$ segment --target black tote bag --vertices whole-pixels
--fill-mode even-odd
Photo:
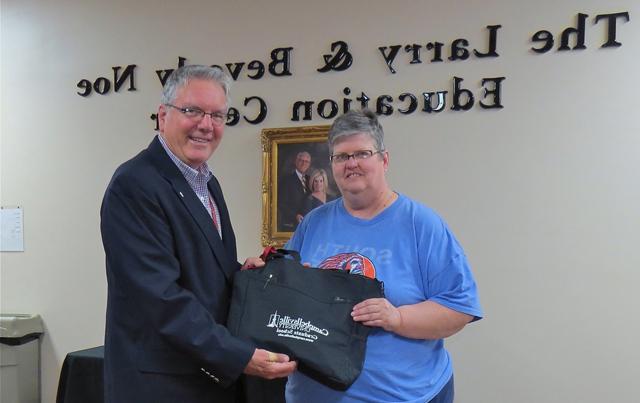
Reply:
[[[334,389],[345,390],[354,382],[361,372],[364,360],[367,338],[370,328],[352,320],[351,313],[353,306],[366,299],[384,297],[383,284],[378,280],[337,270],[324,270],[305,267],[300,263],[298,253],[281,249],[267,257],[264,268],[240,271],[235,274],[231,307],[227,327],[233,335],[253,341],[258,347],[286,354],[298,362],[298,370],[310,377]]]

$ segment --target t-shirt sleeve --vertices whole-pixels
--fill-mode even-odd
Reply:
[[[433,216],[421,221],[417,227],[418,247],[420,258],[420,268],[426,299],[437,303],[453,310],[473,316],[475,321],[482,318],[483,314],[479,299],[477,286],[463,249],[444,221],[432,212]]]
[[[479,301],[477,286],[464,254],[460,254],[452,257],[449,263],[446,267],[430,279],[427,286],[431,295],[427,299],[459,312],[474,316],[474,321],[482,318],[483,314]]]

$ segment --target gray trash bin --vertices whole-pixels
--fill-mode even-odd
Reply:
[[[40,403],[40,338],[43,333],[42,321],[39,315],[19,314],[0,314],[0,403]]]

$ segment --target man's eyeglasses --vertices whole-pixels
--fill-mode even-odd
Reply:
[[[183,108],[170,104],[165,104],[165,105],[176,109],[189,118],[195,120],[199,120],[203,119],[205,115],[209,115],[214,123],[218,125],[226,123],[227,118],[227,114],[222,112],[206,112],[198,108],[194,107],[187,107]]]
[[[380,154],[384,152],[384,150],[375,151],[369,150],[360,150],[351,154],[343,153],[334,154],[330,156],[330,161],[335,164],[339,164],[346,163],[351,157],[358,161],[363,160],[369,159],[371,157],[376,154]]]

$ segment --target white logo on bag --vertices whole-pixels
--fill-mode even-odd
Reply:
[[[319,336],[312,333],[316,333],[322,336],[328,336],[330,332],[326,329],[321,329],[311,323],[311,321],[306,321],[302,318],[299,317],[294,319],[289,316],[280,316],[277,311],[270,315],[268,323],[266,327],[271,328],[275,328],[278,336],[292,338],[309,342],[315,342]]]

